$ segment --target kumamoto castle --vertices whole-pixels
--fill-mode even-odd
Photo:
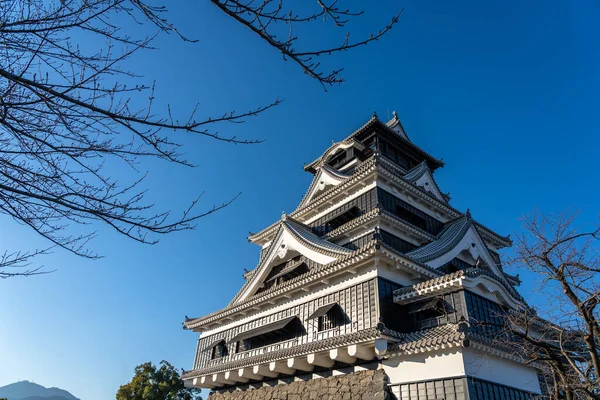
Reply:
[[[303,169],[315,177],[294,211],[248,238],[262,249],[256,266],[244,274],[245,283],[227,306],[201,318],[186,318],[183,328],[200,333],[193,368],[182,375],[186,386],[213,389],[210,399],[399,399],[404,400],[457,399],[530,399],[541,392],[537,369],[520,363],[507,346],[493,340],[500,327],[498,313],[527,306],[516,290],[520,279],[504,272],[498,251],[511,245],[511,240],[486,226],[469,213],[451,207],[450,198],[437,184],[433,173],[444,164],[411,141],[396,114],[387,124],[374,115],[364,126],[331,147]]]

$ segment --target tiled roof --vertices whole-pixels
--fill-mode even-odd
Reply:
[[[413,168],[407,172],[407,173],[404,177],[404,179],[410,181],[410,182],[414,182],[424,175],[426,172],[427,174],[428,169],[427,165],[425,161],[423,161],[423,162]]]
[[[386,123],[386,126],[395,131],[398,130],[398,132],[397,133],[407,140],[410,140],[400,120],[395,111],[393,113],[393,118]]]
[[[301,242],[307,247],[313,250],[331,257],[336,258],[346,255],[351,254],[353,250],[340,246],[316,235],[312,232],[311,228],[289,217],[284,214],[279,223],[279,227],[274,242],[277,242],[285,230],[297,240]],[[254,272],[251,279],[245,282],[243,286],[234,297],[229,304],[231,305],[235,303],[252,281],[256,272]],[[260,260],[258,265],[253,271],[258,271],[269,257],[272,251],[277,251],[274,247],[270,246],[267,251],[267,254]]]
[[[427,174],[431,179],[434,186],[433,190],[438,193],[445,202],[449,202],[449,195],[442,193],[442,192],[426,162],[424,160],[423,162],[407,172],[407,173],[403,178],[409,182],[413,184],[419,189],[427,193],[429,191],[424,187],[420,186],[416,186],[416,183],[422,176]]]
[[[312,193],[315,187],[320,184],[321,176],[320,174],[326,174],[340,181],[350,178],[352,174],[348,174],[337,171],[327,165],[323,165],[320,169],[320,173],[316,174],[308,188],[306,192],[303,196],[298,207],[298,208],[302,207],[307,204],[309,200],[308,197],[310,193]]]
[[[515,349],[508,343],[504,343],[496,337],[491,337],[470,331],[467,323],[463,322],[456,324],[447,324],[410,333],[404,334],[399,342],[391,345],[388,349],[388,357],[400,354],[411,354],[444,348],[453,347],[475,347],[487,351],[494,350],[496,354],[505,357],[513,358]]]
[[[468,345],[467,336],[460,328],[459,324],[448,324],[404,334],[399,342],[389,347],[388,352],[392,355],[402,353],[412,353],[437,349],[437,348]]]
[[[421,189],[401,178],[404,173],[395,164],[378,154],[375,154],[358,166],[354,174],[349,178],[335,187],[327,190],[315,198],[309,203],[290,214],[294,219],[299,219],[307,212],[320,204],[328,202],[331,196],[344,191],[350,186],[363,179],[371,173],[376,171],[410,190],[416,195],[424,198],[433,203],[452,216],[459,217],[464,214],[447,203],[438,199],[432,194]],[[480,234],[504,247],[512,245],[509,237],[503,237],[477,222],[473,221]],[[272,236],[278,225],[278,221],[257,233],[250,235],[248,239],[253,242]]]
[[[299,208],[290,214],[291,217],[298,219],[308,211],[317,206],[328,201],[331,196],[342,192],[348,188],[351,185],[367,176],[375,170],[376,159],[372,157],[356,168],[355,172],[351,176],[351,177],[338,185],[331,188],[314,198],[307,204]],[[249,241],[254,242],[270,236],[277,229],[278,221],[265,228],[258,233],[252,234],[248,237]]]
[[[350,254],[352,250],[345,248],[322,238],[316,235],[312,232],[311,228],[287,216],[283,222],[293,236],[302,241],[321,250],[332,252],[339,255]]]
[[[349,254],[341,257],[337,260],[325,265],[321,265],[312,269],[308,272],[292,279],[280,285],[274,286],[250,297],[241,303],[237,304],[230,303],[227,307],[207,315],[199,318],[187,319],[184,323],[184,329],[193,329],[236,312],[247,308],[294,289],[303,286],[310,281],[321,279],[361,260],[377,251],[379,244],[377,241],[373,241]]]
[[[397,301],[407,302],[411,299],[416,299],[428,294],[434,293],[439,288],[446,288],[450,287],[454,284],[460,283],[460,280],[466,277],[473,278],[484,275],[490,277],[500,284],[516,299],[525,305],[525,300],[514,288],[494,273],[488,269],[476,268],[470,268],[466,270],[461,270],[409,286],[398,289],[394,291],[394,298],[401,298]]]
[[[423,196],[435,204],[449,214],[454,216],[457,218],[464,215],[466,215],[461,212],[447,203],[439,200],[432,194],[417,187],[411,183],[397,176],[398,167],[383,157],[376,157],[378,162],[377,167],[379,172],[392,180],[413,190],[415,194]],[[473,222],[481,235],[499,244],[503,247],[511,246],[512,244],[509,236],[505,237],[500,235],[476,221]]]
[[[407,253],[408,256],[417,261],[423,263],[433,260],[445,254],[457,245],[467,232],[472,223],[472,220],[469,213],[447,224],[434,241],[418,248]]]
[[[442,166],[444,165],[443,161],[435,158],[409,140],[393,130],[394,129],[380,120],[375,113],[364,125],[340,142],[335,143],[322,154],[324,155],[304,167],[305,170],[310,170],[317,166],[323,158],[329,151],[340,143],[348,143],[355,139],[356,136],[372,128],[379,128],[387,132],[392,134],[406,145],[430,160],[434,164],[438,166]]]
[[[430,241],[436,239],[433,235],[420,228],[408,223],[404,220],[377,205],[375,208],[358,217],[323,235],[323,238],[331,240],[355,228],[363,225],[379,217],[382,217],[389,221],[401,226],[405,230],[422,238]]]

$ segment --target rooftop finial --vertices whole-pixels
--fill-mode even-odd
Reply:
[[[378,119],[378,117],[376,111],[374,111],[373,114],[372,118],[377,119]]]
[[[282,211],[281,219],[282,221],[286,221],[287,217],[286,213],[284,212],[286,211]]]
[[[398,120],[399,118],[395,110],[392,112],[394,119]]]
[[[469,219],[473,218],[472,217],[471,214],[470,209],[467,209],[466,214],[465,212],[465,216]]]

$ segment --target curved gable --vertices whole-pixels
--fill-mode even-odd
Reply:
[[[447,198],[443,195],[436,182],[431,171],[428,167],[426,162],[424,160],[423,162],[409,171],[404,177],[404,179],[410,182],[414,185],[420,188],[429,193],[435,197],[439,200],[443,202],[447,202]]]
[[[231,304],[238,304],[256,293],[271,271],[273,267],[292,255],[298,253],[319,264],[328,264],[336,260],[342,256],[352,253],[352,250],[340,246],[318,237],[309,228],[298,222],[288,218],[284,214],[277,233],[273,241],[269,246],[267,253],[259,263],[252,277],[242,288]]]
[[[318,173],[314,177],[309,188],[298,206],[300,208],[307,204],[320,193],[324,191],[327,187],[336,186],[346,179],[349,176],[338,172],[329,167],[324,165],[324,166],[318,168]]]
[[[505,279],[503,274],[474,225],[469,212],[465,216],[450,224],[442,231],[434,241],[407,253],[408,256],[433,268],[438,268],[449,262],[464,251],[467,251],[474,260],[482,259],[500,279]]]

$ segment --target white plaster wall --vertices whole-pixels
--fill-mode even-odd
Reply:
[[[346,275],[332,279],[330,284],[319,289],[314,289],[304,295],[297,291],[293,294],[294,298],[279,305],[254,313],[245,317],[238,316],[231,323],[212,329],[204,331],[201,335],[206,336],[221,332],[273,313],[287,309],[297,305],[340,290],[360,283],[373,278],[377,276],[376,266],[372,265],[359,275],[352,276],[350,278]]]
[[[390,384],[397,384],[418,381],[440,379],[465,375],[465,371],[461,349],[452,349],[406,356],[406,355],[394,357],[383,361],[383,368],[390,379]]]
[[[516,388],[537,393],[541,393],[535,369],[512,361],[478,351],[467,347],[463,352],[465,371],[467,375],[494,382]]]

